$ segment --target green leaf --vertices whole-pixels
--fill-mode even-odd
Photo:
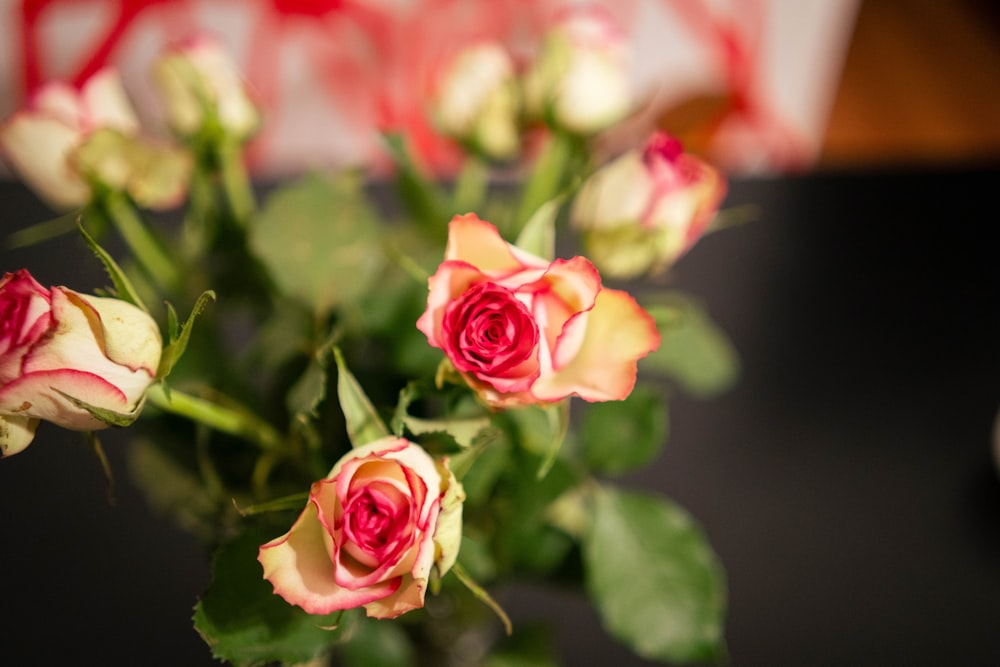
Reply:
[[[348,435],[354,448],[382,438],[392,435],[375,408],[355,378],[347,368],[342,353],[338,347],[333,349],[338,371],[338,393],[340,404],[344,414],[347,425]]]
[[[110,254],[99,245],[94,238],[90,236],[81,223],[77,223],[78,229],[86,244],[95,255],[102,263],[115,288],[116,296],[148,312],[148,309],[142,301],[128,277]]]
[[[212,291],[206,291],[201,294],[187,319],[178,332],[176,330],[176,313],[169,316],[172,323],[170,326],[171,334],[170,342],[166,345],[161,356],[160,362],[157,372],[157,378],[162,380],[168,376],[175,365],[183,354],[187,347],[195,320],[202,313],[209,301],[214,301],[217,295]],[[172,306],[168,311],[173,312]]]
[[[589,467],[601,473],[616,475],[642,467],[654,459],[665,446],[668,428],[668,404],[660,393],[649,387],[637,386],[627,398],[622,401],[587,404],[580,431],[584,458]]]
[[[273,592],[271,584],[264,579],[257,557],[259,547],[274,537],[273,530],[251,525],[243,533],[217,550],[213,559],[211,584],[195,608],[194,620],[195,628],[211,648],[213,657],[241,666],[263,665],[275,662],[286,664],[304,663],[325,653],[341,634],[337,628],[342,616],[341,612],[321,616],[308,614],[300,608],[289,604]]]
[[[415,651],[410,639],[400,624],[368,618],[358,618],[346,629],[350,634],[350,640],[340,645],[338,653],[343,659],[344,667],[408,667],[417,663]]]
[[[740,371],[739,356],[726,335],[710,318],[703,308],[681,294],[672,292],[659,304],[648,307],[648,311],[654,318],[661,336],[661,346],[641,362],[643,368],[664,374],[674,379],[684,391],[694,396],[706,398],[718,395],[731,387],[737,381]]]
[[[476,583],[459,562],[454,564],[452,571],[462,584],[466,586],[473,595],[493,611],[501,622],[507,635],[510,636],[513,630],[510,618],[500,604],[495,601],[485,588]]]
[[[384,257],[381,247],[379,219],[366,200],[359,177],[344,172],[336,177],[314,176],[278,190],[269,199],[249,229],[249,247],[267,269],[273,281],[282,294],[295,298],[310,307],[314,313],[324,314],[334,307],[364,299],[375,279],[383,269]]]
[[[445,196],[434,184],[423,175],[408,150],[405,136],[400,134],[384,135],[384,143],[396,166],[396,188],[401,198],[415,220],[436,237],[445,238],[450,213]]]
[[[582,545],[587,589],[608,632],[644,658],[679,663],[716,660],[724,655],[723,632],[725,585],[722,569],[701,531],[681,508],[663,498],[601,487],[594,495],[593,524]]]

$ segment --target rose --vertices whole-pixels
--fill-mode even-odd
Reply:
[[[498,43],[485,42],[462,49],[437,70],[432,87],[431,98],[438,126],[444,133],[468,145],[474,150],[493,158],[502,159],[513,157],[521,147],[518,126],[519,104],[513,63],[507,51]]]
[[[571,224],[580,231],[585,250],[604,274],[621,278],[630,278],[666,269],[691,248],[701,236],[717,211],[726,191],[726,181],[718,170],[695,156],[684,152],[679,141],[664,132],[655,132],[642,149],[629,151],[596,171],[582,186],[575,200],[570,214]]]
[[[178,134],[188,137],[203,133],[222,132],[240,140],[248,138],[257,130],[260,120],[258,110],[248,94],[246,85],[222,45],[210,37],[202,35],[174,47],[162,55],[154,65],[154,78],[167,105],[168,122]]]
[[[448,360],[486,402],[496,407],[553,402],[574,395],[589,401],[621,400],[630,393],[636,380],[637,361],[658,347],[660,338],[651,316],[623,291],[604,288],[596,268],[584,257],[548,262],[505,242],[494,226],[472,214],[455,217],[450,224],[445,260],[430,279],[427,307],[416,324],[432,346],[442,349]]]
[[[387,437],[354,449],[337,462],[326,478],[312,484],[307,505],[288,533],[260,547],[258,559],[276,594],[310,613],[321,614],[363,606],[370,617],[391,618],[422,606],[432,568],[442,577],[455,562],[461,537],[462,489],[444,463],[438,464],[420,446],[401,438]]]
[[[141,309],[118,299],[84,295],[63,287],[44,288],[25,270],[6,274],[0,281],[0,443],[4,455],[16,454],[30,443],[38,420],[46,420],[68,429],[88,431],[100,429],[119,418],[126,419],[138,414],[147,388],[155,378],[163,344],[156,323]]]
[[[139,125],[116,70],[107,67],[88,79],[79,90],[60,82],[45,84],[33,97],[27,107],[14,114],[0,129],[0,149],[17,172],[54,208],[67,209],[85,205],[93,196],[94,186],[128,192],[139,204],[153,208],[167,208],[177,205],[183,196],[190,166],[187,156],[174,147],[156,144],[139,136]]]
[[[628,50],[626,36],[614,22],[607,10],[597,5],[568,7],[561,13],[556,23],[546,34],[541,51],[524,76],[523,85],[526,107],[529,114],[570,132],[581,134],[592,134],[612,126],[627,115],[631,106],[628,77]]]

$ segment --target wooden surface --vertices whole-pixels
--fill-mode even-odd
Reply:
[[[840,89],[831,112],[821,166],[845,167],[869,164],[988,161],[1000,158],[1000,11],[985,0],[863,0],[858,12],[854,35],[845,62]]]

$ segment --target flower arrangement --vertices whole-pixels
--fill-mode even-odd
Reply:
[[[152,500],[215,549],[212,583],[195,606],[194,624],[215,657],[238,665],[296,664],[332,655],[348,664],[518,664],[539,651],[518,635],[491,590],[514,578],[583,587],[610,634],[644,657],[673,663],[722,658],[725,577],[705,537],[687,513],[663,496],[622,489],[613,478],[650,463],[666,441],[664,381],[704,396],[729,386],[737,368],[731,347],[694,300],[658,281],[626,282],[664,273],[708,230],[725,195],[725,177],[663,132],[609,160],[596,151],[595,136],[622,123],[629,112],[621,37],[602,15],[584,11],[562,15],[528,68],[517,67],[499,44],[479,44],[457,51],[432,81],[429,111],[440,130],[464,149],[462,171],[446,186],[424,175],[402,134],[384,137],[395,166],[391,180],[372,182],[356,170],[317,173],[261,190],[252,189],[241,153],[263,116],[219,44],[203,37],[163,54],[154,70],[174,139],[158,141],[143,132],[115,70],[104,69],[78,89],[53,82],[0,128],[0,148],[17,173],[71,222],[106,269],[112,285],[94,295],[39,284],[24,268],[7,273],[0,281],[0,446],[7,457],[44,438],[40,421],[83,432],[102,461],[101,429],[129,426],[137,480]],[[115,258],[101,246],[107,236],[124,242],[125,258]],[[478,649],[463,658],[454,648],[471,635]],[[22,243],[52,228],[47,225],[19,232]],[[557,256],[578,240],[586,255]],[[157,214],[187,201],[183,215]]]

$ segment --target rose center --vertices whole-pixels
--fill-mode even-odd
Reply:
[[[538,328],[527,307],[515,297],[512,291],[495,283],[483,282],[470,288],[447,307],[443,323],[443,328],[450,358],[459,370],[469,372],[485,372],[496,374],[515,367],[527,360],[534,354],[539,337]]]
[[[409,523],[409,504],[396,497],[395,489],[379,489],[376,485],[372,485],[356,497],[347,510],[346,532],[349,540],[359,547],[363,551],[376,556],[382,555],[394,545]]]

